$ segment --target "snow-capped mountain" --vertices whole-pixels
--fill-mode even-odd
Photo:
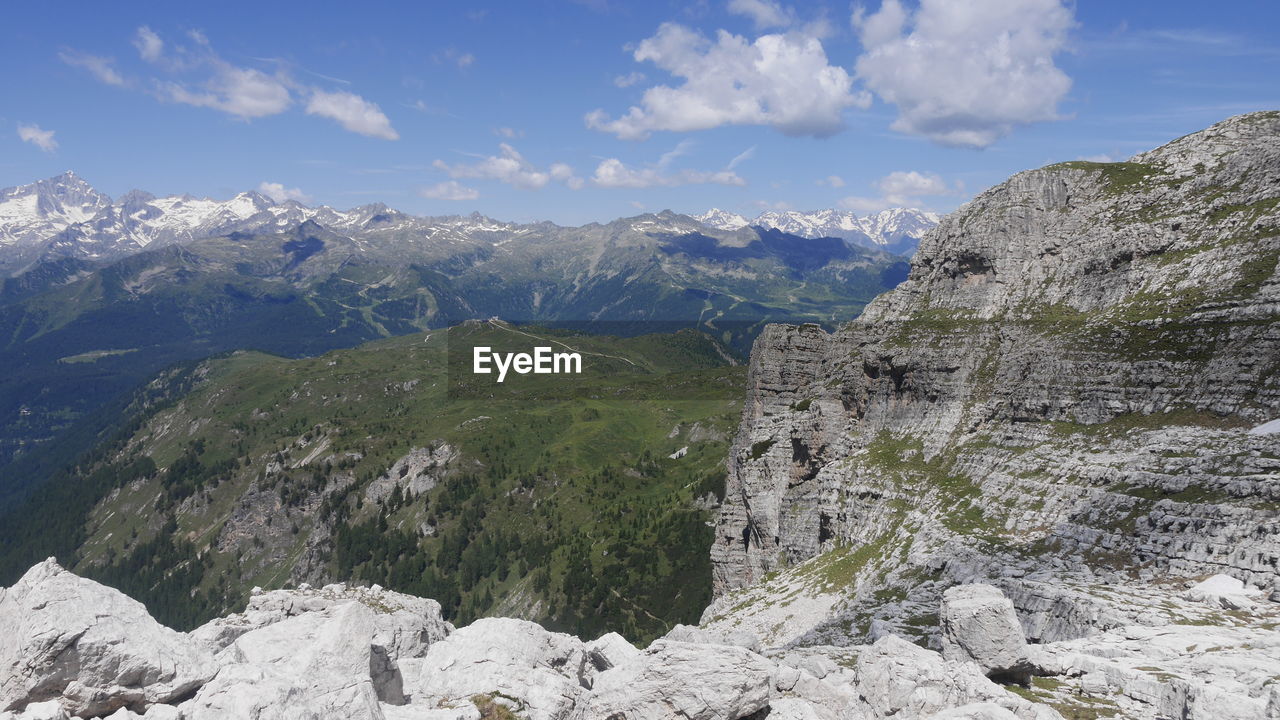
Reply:
[[[113,201],[71,171],[53,178],[0,191],[0,277],[18,272],[43,260],[70,258],[92,261],[110,260],[145,249],[239,232],[283,232],[310,220],[337,232],[372,238],[409,231],[406,236],[448,244],[476,240],[498,243],[520,233],[521,226],[492,220],[479,215],[426,218],[412,216],[378,203],[341,211],[326,206],[310,207],[292,200],[276,201],[258,192],[243,192],[225,201],[182,195],[159,197],[136,189]]]
[[[898,253],[910,253],[914,251],[924,233],[939,222],[938,214],[910,208],[894,208],[860,218],[853,212],[830,209],[810,212],[788,211],[767,211],[750,220],[740,215],[714,208],[695,217],[705,225],[719,229],[734,230],[747,226],[770,228],[805,238],[836,237],[869,247],[885,249]]]
[[[716,208],[712,209],[700,215],[694,216],[698,220],[704,224],[718,229],[729,230],[736,230],[754,223],[743,216]]]
[[[90,220],[99,212],[111,205],[111,199],[97,191],[73,172],[69,171],[58,176],[27,185],[0,190],[0,246],[41,242],[73,224]]]

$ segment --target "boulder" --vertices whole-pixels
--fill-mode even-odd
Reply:
[[[365,605],[374,611],[375,629],[374,645],[382,650],[390,660],[423,657],[431,643],[444,638],[453,630],[453,626],[444,620],[438,602],[379,588],[350,587],[344,584],[332,584],[316,590],[304,585],[295,590],[281,590],[254,593],[243,613],[216,619],[192,632],[192,636],[206,644],[215,651],[221,650],[246,632],[305,613],[323,611],[338,605],[355,602]]]
[[[31,569],[0,598],[0,710],[14,710],[57,698],[69,713],[85,717],[106,715],[124,706],[141,713],[152,703],[166,703],[187,698],[214,675],[216,669],[211,654],[185,635],[158,624],[140,603],[117,591],[67,572],[51,558]]]
[[[602,673],[596,677],[592,689],[579,703],[570,717],[574,720],[596,720],[613,717],[635,720],[663,720],[676,717],[688,720],[737,720],[768,707],[773,682],[774,664],[762,656],[740,647],[664,640],[659,640],[630,662]]]
[[[187,713],[189,720],[269,720],[273,718],[343,718],[351,720],[384,720],[371,670],[374,612],[359,603],[347,603],[324,611],[307,613],[245,633],[217,657],[223,665],[216,678],[200,690]]]
[[[640,655],[640,651],[618,633],[610,632],[586,645],[582,667],[579,673],[579,682],[586,688],[591,688],[595,677],[604,672],[634,659]]]
[[[945,710],[975,703],[991,703],[1009,711],[1022,720],[1062,720],[1061,715],[1048,706],[1032,703],[1008,692],[991,681],[973,663],[949,663],[938,653],[922,648],[891,634],[879,640],[859,655],[858,662],[860,709],[871,717],[892,717],[896,720],[913,720],[927,718]]]
[[[951,587],[944,593],[940,608],[941,638],[944,658],[956,662],[975,661],[989,677],[1014,680],[1023,684],[1028,682],[1035,665],[1030,658],[1031,650],[1026,641],[1013,604],[999,588],[984,584],[968,584]]]
[[[431,645],[424,660],[418,680],[410,688],[413,704],[434,707],[442,705],[464,706],[475,696],[505,697],[517,705],[517,714],[525,715],[531,720],[558,720],[566,715],[584,689],[577,678],[586,654],[583,643],[573,636],[550,632],[531,622],[508,618],[484,618],[456,631],[443,640]]]

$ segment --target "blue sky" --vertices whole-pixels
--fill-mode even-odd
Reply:
[[[870,0],[864,4],[730,0],[679,2],[517,2],[222,3],[196,8],[173,2],[13,4],[0,31],[0,53],[8,70],[0,81],[0,186],[18,185],[72,169],[103,191],[117,196],[133,188],[223,198],[250,188],[344,208],[379,201],[418,215],[480,212],[501,219],[584,223],[668,208],[689,213],[716,206],[752,216],[765,209],[849,208],[861,213],[901,203],[945,212],[1014,172],[1065,159],[1121,159],[1240,112],[1280,107],[1280,2],[1062,2],[1058,0]]]

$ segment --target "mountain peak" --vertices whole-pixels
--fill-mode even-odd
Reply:
[[[824,209],[811,211],[779,210],[762,212],[754,220],[715,207],[708,211],[693,217],[705,225],[722,230],[734,230],[749,226],[773,229],[806,238],[835,237],[864,246],[900,253],[911,253],[918,246],[920,238],[940,220],[936,214],[912,208],[893,208],[862,218],[850,211]]]

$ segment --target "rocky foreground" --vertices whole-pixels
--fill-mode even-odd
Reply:
[[[992,585],[958,585],[945,593],[939,611],[941,654],[888,634],[868,646],[767,648],[752,634],[680,626],[642,650],[613,633],[588,642],[522,620],[489,617],[457,630],[442,619],[437,602],[380,589],[339,585],[255,593],[244,613],[219,618],[187,634],[155,623],[140,602],[62,569],[52,558],[32,568],[16,585],[0,591],[0,720],[45,720],[98,717],[179,720],[427,719],[527,718],[531,720],[742,720],[914,719],[1051,720],[1066,717],[1280,718],[1280,606],[1228,577],[1218,575],[1175,595],[1146,598],[1154,606],[1177,605],[1185,624],[1134,624],[1070,641],[1028,645],[1014,604]],[[1228,612],[1251,621],[1216,626],[1205,619]],[[1095,697],[1093,715],[1079,714],[1081,697]]]

